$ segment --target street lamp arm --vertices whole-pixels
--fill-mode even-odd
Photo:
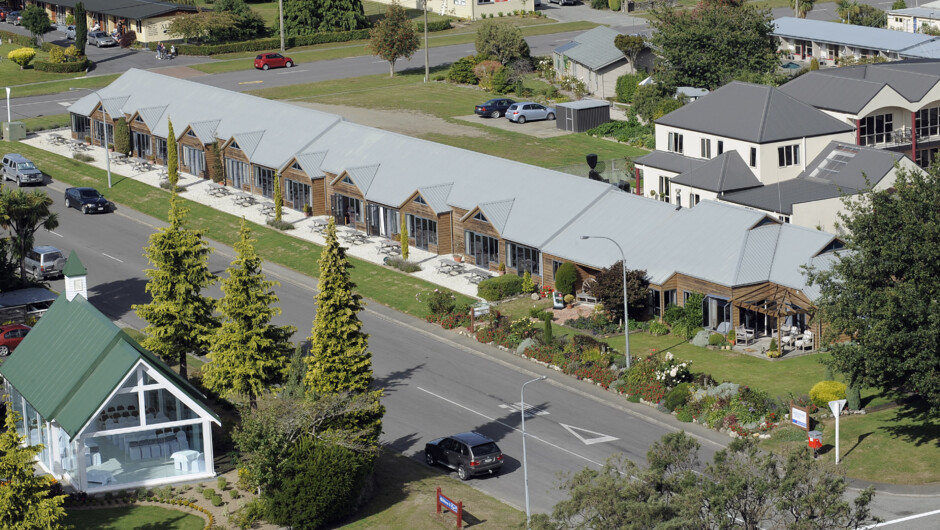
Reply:
[[[100,94],[96,89],[88,88],[80,88],[70,87],[69,91],[82,90],[87,90],[93,92],[98,98],[102,111],[103,118],[104,146],[103,144],[104,155],[108,180],[108,189],[112,188],[112,177],[110,165],[110,157],[108,153],[108,144],[109,146],[107,127],[108,111],[103,103],[103,99]]]
[[[629,339],[628,295],[626,271],[626,258],[625,253],[621,245],[615,239],[605,236],[580,235],[580,239],[584,240],[589,239],[603,239],[611,242],[617,247],[621,254],[622,259],[621,263],[622,275],[623,299],[624,325],[626,369],[629,370],[631,366],[631,359]]]

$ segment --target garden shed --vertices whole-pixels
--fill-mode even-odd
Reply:
[[[610,104],[606,101],[585,99],[577,101],[558,104],[556,108],[556,128],[571,132],[583,132],[610,121]]]

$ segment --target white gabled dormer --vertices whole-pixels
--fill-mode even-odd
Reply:
[[[77,253],[73,250],[70,255],[63,270],[66,293],[67,300],[72,301],[76,295],[80,295],[87,300],[88,298],[86,276],[87,278],[87,272],[77,255]]]

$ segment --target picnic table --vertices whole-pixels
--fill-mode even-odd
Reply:
[[[116,163],[125,163],[128,159],[128,155],[123,153],[115,152],[111,152],[109,156],[112,161]]]
[[[447,274],[452,276],[460,274],[465,270],[463,263],[454,260],[449,258],[442,258],[437,265],[437,271],[442,274]]]
[[[353,228],[343,227],[340,232],[340,238],[349,243],[353,245],[366,243],[368,240],[368,236],[365,234],[356,230]]]
[[[207,193],[211,196],[220,197],[228,195],[230,191],[227,187],[221,184],[214,182],[210,182],[207,186]]]
[[[324,233],[328,225],[327,221],[322,219],[315,219],[310,223],[310,228],[311,232],[322,234]]]
[[[55,133],[51,133],[48,138],[50,143],[54,145],[59,145],[63,144],[66,140],[62,135]]]
[[[261,203],[259,209],[261,214],[267,217],[271,217],[275,215],[275,204],[272,202],[264,202],[266,203]]]
[[[257,203],[257,200],[254,195],[240,191],[233,194],[233,202],[239,206],[246,207]]]
[[[401,242],[395,240],[387,239],[381,241],[376,251],[381,254],[392,255],[397,255],[401,254],[401,248],[402,250]]]
[[[85,151],[89,149],[89,148],[84,142],[75,140],[67,140],[67,145],[70,150],[75,151]]]
[[[153,170],[153,167],[148,160],[143,159],[139,158],[133,158],[133,169],[141,172],[145,172]]]
[[[489,273],[482,270],[478,269],[470,272],[467,278],[470,284],[478,284],[484,280],[491,277]]]

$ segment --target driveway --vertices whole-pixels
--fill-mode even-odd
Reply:
[[[549,120],[533,121],[522,124],[515,123],[505,118],[484,118],[474,114],[474,115],[461,116],[455,117],[455,119],[484,125],[508,131],[525,134],[539,138],[547,138],[565,135],[572,133],[556,128],[556,120]]]

